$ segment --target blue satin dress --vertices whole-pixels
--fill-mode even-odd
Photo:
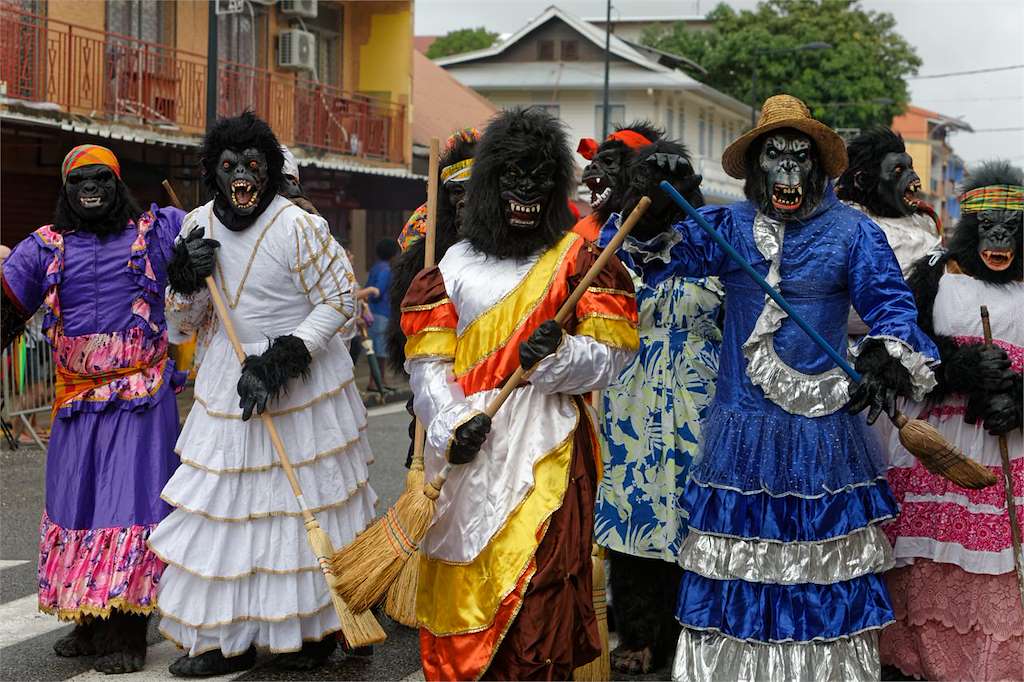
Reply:
[[[684,495],[690,530],[679,553],[684,572],[676,613],[683,627],[674,662],[673,678],[691,680],[878,679],[877,631],[893,621],[893,610],[880,573],[892,565],[891,547],[877,525],[896,515],[897,505],[885,480],[885,457],[861,418],[845,412],[849,380],[807,336],[697,225],[688,220],[646,243],[631,239],[622,247],[651,287],[672,276],[719,276],[725,291],[726,316],[716,396],[703,425],[703,442]],[[804,223],[781,223],[762,216],[751,202],[701,208],[702,215],[763,275],[781,290],[795,309],[839,352],[846,352],[846,319],[851,303],[888,351],[910,372],[918,396],[935,385],[929,365],[938,355],[932,343],[917,326],[915,304],[882,230],[863,214],[838,202],[830,185],[816,213]]]

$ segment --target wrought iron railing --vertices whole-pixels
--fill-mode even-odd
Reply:
[[[79,26],[22,11],[0,1],[0,94],[12,99],[44,103],[66,112],[116,122],[159,126],[197,135],[205,129],[206,57],[169,46]],[[404,163],[405,107],[401,104],[362,95],[286,73],[220,60],[218,66],[218,115],[233,115],[250,108],[269,122],[282,142],[330,152],[397,163]]]

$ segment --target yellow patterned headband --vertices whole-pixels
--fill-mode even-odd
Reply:
[[[471,169],[473,162],[473,158],[468,158],[446,167],[442,169],[440,177],[442,184],[446,183],[450,181],[461,182],[468,180],[471,174]]]
[[[960,196],[961,213],[975,213],[988,210],[999,210],[1024,211],[1024,187],[1013,185],[993,185],[973,189]]]

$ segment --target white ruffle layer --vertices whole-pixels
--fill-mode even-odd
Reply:
[[[844,536],[826,541],[784,543],[709,535],[691,528],[680,550],[680,562],[683,569],[716,580],[740,580],[751,582],[792,585],[797,584],[831,584],[887,570],[893,566],[892,552],[885,534],[876,526],[869,526]]]
[[[881,671],[878,650],[878,630],[867,631],[847,638],[825,642],[764,644],[746,642],[726,637],[717,633],[700,631],[683,628],[677,645],[672,674],[673,680],[691,682],[715,682],[726,680],[761,682],[790,682],[796,680],[833,681],[852,682],[862,680],[879,680]]]
[[[172,512],[150,535],[149,545],[164,562],[180,567],[197,578],[235,580],[260,572],[292,573],[302,571],[320,571],[315,557],[308,544],[306,531],[300,516],[272,516],[245,522],[217,522],[179,509]],[[373,519],[376,496],[368,486],[363,486],[339,506],[315,514],[320,525],[329,536],[337,549],[351,542]]]

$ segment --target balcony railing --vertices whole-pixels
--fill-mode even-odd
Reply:
[[[205,56],[112,33],[81,27],[21,11],[0,1],[0,93],[11,99],[48,103],[64,111],[110,121],[162,126],[198,136],[204,130],[207,62]],[[403,105],[350,92],[299,77],[221,60],[218,65],[218,115],[235,115],[248,108],[267,120],[283,143],[363,158],[402,163],[404,159],[405,109]]]

